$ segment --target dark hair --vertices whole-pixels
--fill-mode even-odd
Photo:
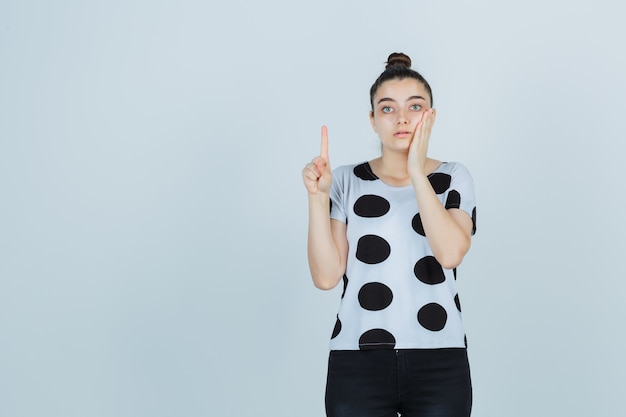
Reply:
[[[395,79],[400,80],[408,78],[413,78],[422,84],[426,89],[430,97],[431,108],[433,104],[433,97],[431,87],[421,74],[411,68],[411,59],[403,53],[391,53],[388,58],[385,69],[373,84],[370,90],[370,102],[373,110],[374,106],[373,105],[374,96],[381,85],[386,81]]]

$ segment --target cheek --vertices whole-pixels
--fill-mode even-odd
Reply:
[[[396,117],[395,113],[381,113],[383,112],[376,114],[376,121],[379,126],[391,124],[395,121]]]

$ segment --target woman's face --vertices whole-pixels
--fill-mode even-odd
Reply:
[[[370,115],[370,121],[375,132],[379,135],[384,149],[400,151],[407,151],[417,124],[422,118],[424,112],[430,108],[430,96],[422,83],[412,78],[406,78],[401,80],[395,79],[384,82],[376,92],[373,102],[374,107]]]

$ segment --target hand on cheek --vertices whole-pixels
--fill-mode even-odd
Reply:
[[[417,175],[424,175],[427,155],[428,145],[433,124],[434,124],[436,113],[434,109],[429,109],[424,112],[420,121],[416,126],[409,150],[408,161],[408,168],[410,176]]]

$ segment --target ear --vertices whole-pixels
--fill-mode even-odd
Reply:
[[[377,130],[375,122],[373,110],[369,112],[370,123],[375,133],[378,133]]]

